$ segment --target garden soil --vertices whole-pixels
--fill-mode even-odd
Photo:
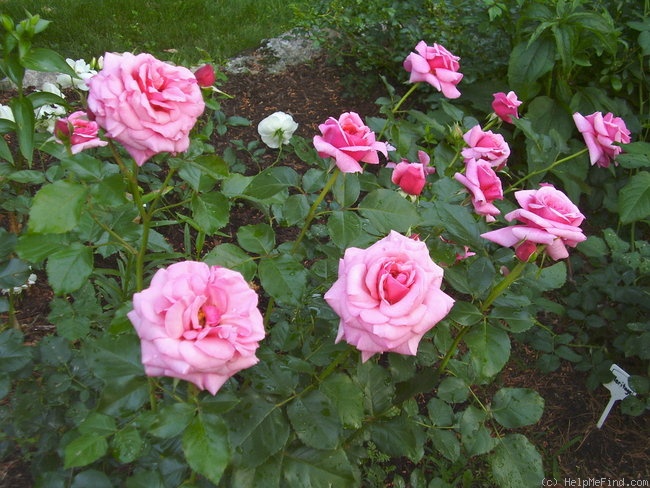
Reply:
[[[602,485],[592,484],[587,486],[624,486],[606,483],[610,480],[650,480],[650,415],[631,417],[621,414],[619,405],[613,408],[602,429],[596,428],[596,424],[609,398],[609,391],[601,386],[593,390],[586,388],[586,374],[575,370],[570,362],[563,362],[557,371],[542,374],[534,366],[537,353],[522,344],[513,344],[512,358],[493,387],[529,387],[539,392],[545,400],[544,415],[537,424],[522,430],[543,455],[546,477],[558,479],[556,486],[586,486],[584,480],[606,480]],[[256,127],[260,120],[276,111],[289,112],[300,125],[296,134],[310,140],[318,131],[318,125],[331,116],[337,117],[345,111],[355,111],[363,117],[378,115],[378,107],[373,101],[383,93],[369,93],[361,97],[346,97],[341,79],[351,68],[331,66],[321,54],[285,68],[280,71],[269,70],[261,56],[253,58],[246,69],[230,72],[220,88],[234,98],[222,101],[222,109],[227,116],[240,116],[252,121],[250,126],[228,128],[226,135],[212,139],[218,152],[224,150],[230,140],[254,141],[259,138]],[[20,320],[27,340],[34,342],[45,334],[55,332],[54,327],[47,323],[48,303],[52,295],[42,275],[37,284],[26,291],[20,306]],[[0,487],[21,488],[32,487],[27,466],[17,457],[0,461]],[[238,226],[258,222],[262,217],[257,211],[241,209],[233,211],[229,231],[232,235]],[[258,163],[250,162],[251,173],[272,162],[277,154],[268,154]],[[406,460],[397,460],[396,470],[407,477],[412,465]],[[290,158],[282,164],[288,164],[298,171],[306,169],[298,158]],[[169,235],[170,242],[181,246],[182,236]],[[487,401],[493,392],[479,392],[485,394],[481,401]],[[221,242],[217,239],[205,246],[209,248]],[[0,213],[0,225],[7,224]],[[386,487],[393,485],[387,480]]]

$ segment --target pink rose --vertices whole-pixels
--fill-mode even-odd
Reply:
[[[196,70],[194,74],[200,87],[208,88],[214,85],[216,79],[214,67],[210,64],[206,64]]]
[[[444,271],[432,261],[425,243],[392,231],[389,235],[366,249],[348,248],[339,263],[338,279],[323,297],[340,317],[340,321],[336,343],[343,339],[361,351],[364,363],[375,353],[392,352],[415,356],[420,341],[425,333],[445,317],[455,301],[440,289]]]
[[[426,82],[433,86],[446,97],[452,99],[460,97],[460,93],[456,86],[463,79],[463,74],[458,72],[460,66],[458,62],[460,58],[454,55],[441,45],[435,43],[429,47],[424,41],[420,41],[416,46],[417,53],[412,52],[405,59],[403,65],[406,71],[410,73],[409,81],[412,83],[419,82]]]
[[[189,146],[189,133],[204,110],[204,103],[200,88],[195,77],[188,69],[171,65],[158,60],[149,54],[125,54],[106,53],[102,70],[88,81],[89,89],[88,106],[97,123],[105,130],[107,136],[121,143],[140,167],[155,154],[163,152],[178,153],[187,150]]]
[[[75,111],[66,118],[59,119],[55,122],[54,131],[54,135],[57,142],[68,145],[69,143],[72,154],[76,154],[86,149],[105,146],[109,143],[98,138],[99,126],[95,121],[90,121],[86,113],[82,111]]]
[[[386,143],[376,141],[374,132],[364,124],[359,115],[354,112],[346,112],[341,115],[338,120],[332,117],[319,126],[322,136],[314,136],[313,145],[321,158],[333,157],[339,169],[345,173],[363,172],[360,162],[372,164],[379,164],[378,151],[387,157],[387,151],[394,149]]]
[[[477,214],[485,216],[487,222],[491,222],[495,221],[494,216],[500,214],[499,210],[492,202],[498,199],[503,199],[503,194],[501,181],[499,177],[492,168],[490,163],[484,160],[479,160],[471,159],[467,162],[465,174],[457,173],[453,177],[466,187],[471,194],[472,203]]]
[[[578,129],[582,134],[589,151],[591,165],[596,164],[601,167],[608,167],[611,161],[615,159],[622,151],[621,147],[613,144],[618,143],[626,144],[630,142],[630,132],[627,128],[625,123],[620,117],[616,117],[611,113],[607,113],[604,117],[600,111],[590,115],[584,116],[578,113],[573,114],[574,121]]]
[[[494,93],[494,99],[492,103],[492,107],[497,116],[505,122],[508,123],[512,123],[512,117],[519,119],[518,108],[522,103],[517,97],[514,91],[511,91],[506,94],[502,92]]]
[[[127,314],[141,340],[142,360],[147,376],[167,376],[181,379],[194,383],[201,389],[206,389],[214,395],[227,380],[239,371],[257,363],[256,351],[265,334],[262,315],[257,308],[258,298],[240,273],[225,268],[194,261],[183,261],[157,271],[148,288],[133,296],[133,310]]]
[[[507,227],[482,234],[484,238],[506,247],[525,246],[517,251],[517,256],[525,261],[536,249],[530,243],[545,245],[549,256],[555,260],[568,257],[566,246],[574,247],[587,238],[579,228],[585,217],[566,195],[549,184],[544,184],[537,190],[522,190],[515,193],[515,197],[521,208],[508,213],[504,218],[508,221],[517,220],[525,224]]]
[[[426,175],[435,172],[435,168],[429,167],[430,157],[423,151],[418,151],[418,155],[419,163],[412,163],[405,160],[399,163],[390,163],[386,166],[394,168],[391,178],[392,182],[400,187],[405,193],[416,196],[420,195],[426,183]]]
[[[471,159],[487,161],[492,166],[498,170],[504,167],[510,154],[510,149],[502,135],[493,133],[492,131],[483,131],[479,125],[476,125],[462,136],[469,147],[463,149],[461,153],[466,163]]]

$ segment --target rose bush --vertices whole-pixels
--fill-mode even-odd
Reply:
[[[542,416],[544,401],[533,389],[496,386],[516,341],[530,339],[547,347],[541,357],[547,367],[581,349],[559,339],[553,326],[563,309],[548,302],[574,285],[567,280],[569,264],[536,258],[542,246],[557,260],[585,238],[580,226],[584,218],[568,196],[582,196],[587,148],[563,158],[564,152],[584,144],[552,121],[570,125],[550,99],[525,100],[529,111],[504,128],[476,94],[493,92],[493,83],[468,92],[468,103],[450,103],[444,93],[430,93],[420,102],[399,111],[415,84],[398,100],[398,88],[379,100],[381,116],[364,119],[352,111],[326,121],[312,145],[295,135],[273,161],[257,141],[228,141],[222,155],[214,142],[243,120],[223,114],[216,89],[200,90],[210,110],[191,134],[189,151],[159,156],[156,166],[121,159],[118,139],[111,149],[67,155],[57,143],[38,137],[38,149],[54,158],[44,172],[2,161],[1,172],[2,204],[24,218],[22,235],[0,230],[3,289],[17,256],[46,275],[53,294],[47,321],[57,332],[35,341],[10,326],[0,333],[0,385],[1,453],[28,458],[37,485],[108,486],[315,486],[454,485],[507,487],[534,486],[544,477],[545,458],[518,428],[534,425]],[[591,269],[604,261],[600,251],[610,245],[624,248],[609,235],[600,242],[593,236],[571,263]],[[505,220],[520,223],[488,233],[498,198],[515,190],[521,209],[506,214]],[[505,164],[499,138],[512,138],[518,158],[503,177],[515,182],[502,189],[495,172]],[[53,93],[11,103],[19,121],[46,103],[60,102]],[[155,80],[138,98],[125,93],[119,111],[137,113],[149,95],[158,100]],[[520,190],[541,180],[566,183],[567,195],[551,187]],[[392,470],[395,459],[408,460],[410,480]],[[32,144],[18,125],[3,121],[1,128]],[[642,202],[647,187],[632,181],[634,200]],[[430,157],[437,172],[420,188]],[[380,152],[405,166],[378,164]],[[626,163],[638,170],[639,160],[621,159],[620,174]],[[461,182],[471,194],[474,208],[466,204]],[[134,74],[146,79],[151,70],[145,66]],[[434,74],[452,75],[454,70],[435,69]],[[35,186],[16,193],[24,181]],[[404,195],[404,190],[420,193],[416,199]],[[516,249],[495,249],[493,241]],[[508,197],[498,208],[513,208]],[[643,184],[648,172],[637,171]]]
[[[121,143],[140,167],[154,155],[162,152],[179,153],[187,150],[190,142],[189,133],[202,113],[205,105],[200,88],[194,75],[188,69],[163,62],[146,53],[135,55],[128,53],[121,54],[105,53],[102,70],[86,82],[89,86],[88,103],[89,113],[105,131],[106,136]]]
[[[331,116],[325,123],[318,125],[322,135],[314,136],[313,143],[320,157],[324,158],[333,157],[336,165],[342,172],[347,173],[364,172],[360,163],[379,164],[378,152],[386,157],[390,146],[383,142],[376,141],[375,133],[363,122],[358,113],[350,112],[341,114],[338,120]]]
[[[142,360],[147,375],[179,378],[194,383],[198,388],[207,390],[214,395],[228,379],[239,371],[257,363],[256,351],[265,335],[262,316],[257,307],[258,298],[240,273],[219,266],[209,266],[203,262],[183,261],[159,270],[154,274],[149,287],[133,296],[133,310],[127,314],[141,340]]]
[[[425,243],[393,231],[388,235],[366,249],[348,248],[339,263],[338,278],[323,297],[340,317],[339,327],[336,342],[343,339],[360,350],[364,362],[377,353],[392,352],[409,355],[417,354],[418,344],[424,335],[448,314],[455,301],[441,290],[443,270],[432,261]]]

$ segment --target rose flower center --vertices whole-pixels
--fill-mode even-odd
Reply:
[[[384,265],[380,271],[381,275],[379,283],[380,285],[380,294],[382,298],[392,305],[398,302],[408,293],[413,282],[413,275],[411,267],[401,263],[389,262]]]

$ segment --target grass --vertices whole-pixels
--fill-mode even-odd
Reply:
[[[162,59],[187,64],[207,61],[220,62],[251,48],[257,47],[263,39],[274,37],[288,30],[295,25],[294,9],[307,8],[310,0],[155,0],[0,0],[0,13],[9,14],[16,22],[26,17],[25,11],[52,22],[36,40],[37,45],[55,50],[65,57],[90,60],[107,52],[148,52]]]

